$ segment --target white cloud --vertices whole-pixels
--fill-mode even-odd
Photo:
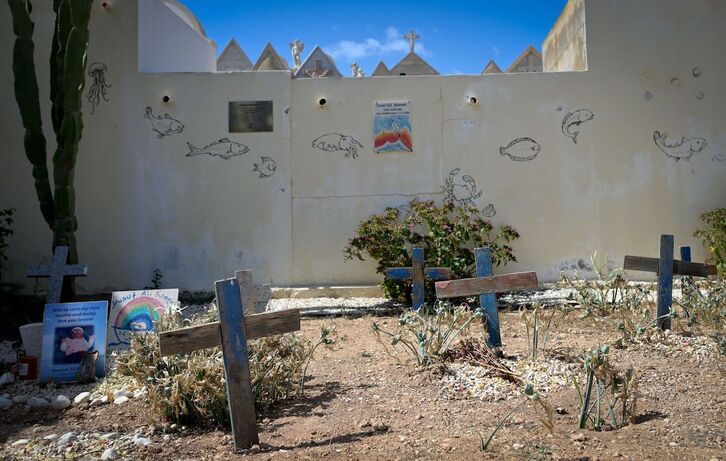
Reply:
[[[382,57],[394,54],[403,54],[409,52],[409,44],[397,28],[390,26],[385,29],[385,37],[382,41],[374,38],[367,38],[360,41],[342,40],[333,45],[326,47],[326,51],[336,60],[341,59],[345,61],[354,61],[358,59],[370,57]],[[416,52],[424,57],[430,54],[422,42],[416,41]]]
[[[496,57],[500,56],[501,54],[501,53],[500,49],[496,46],[492,46],[491,49],[495,56]]]

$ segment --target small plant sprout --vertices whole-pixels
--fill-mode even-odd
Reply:
[[[484,319],[483,311],[479,310],[471,311],[466,306],[452,307],[449,303],[437,302],[432,312],[428,314],[424,308],[419,311],[408,311],[401,315],[395,333],[383,330],[377,322],[372,322],[372,328],[377,339],[384,347],[387,353],[398,358],[397,348],[401,347],[416,359],[417,366],[425,366],[440,362],[444,354],[458,337],[465,334],[472,321]],[[388,345],[392,347],[390,351]]]
[[[635,416],[638,396],[637,379],[634,370],[629,368],[622,372],[614,368],[608,360],[609,346],[605,345],[595,349],[584,358],[584,370],[586,374],[586,381],[584,395],[581,390],[577,378],[573,377],[574,384],[580,398],[580,409],[578,423],[579,429],[585,429],[589,421],[594,430],[601,431],[606,424],[611,424],[614,429],[622,427]]]
[[[539,351],[546,355],[547,351],[546,348],[555,315],[558,311],[558,307],[552,307],[550,313],[545,313],[541,305],[535,304],[532,310],[522,309],[520,315],[521,318],[526,327],[527,340],[528,346],[528,356],[533,361],[537,360]]]
[[[335,341],[333,337],[335,333],[336,325],[334,324],[322,325],[320,329],[318,340],[310,348],[309,354],[305,361],[301,378],[300,379],[300,388],[299,390],[300,394],[304,394],[304,386],[305,378],[308,366],[318,346],[323,345],[327,347],[332,346]]]
[[[522,392],[525,398],[514,407],[502,418],[486,440],[479,433],[480,441],[480,451],[486,451],[491,443],[495,435],[513,414],[528,402],[534,402],[537,404],[535,408],[541,408],[543,412],[542,416],[538,412],[538,418],[545,428],[551,433],[554,427],[553,418],[554,412],[550,404],[544,399],[540,393],[535,390],[532,384],[528,383],[523,387]]]

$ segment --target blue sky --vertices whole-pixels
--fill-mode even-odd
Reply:
[[[216,41],[220,53],[230,38],[235,38],[254,63],[267,41],[271,42],[277,51],[291,63],[289,43],[297,37],[306,44],[302,60],[317,44],[333,56],[340,71],[345,75],[350,75],[350,64],[356,61],[369,76],[382,59],[390,69],[408,52],[408,42],[401,37],[413,28],[420,37],[415,50],[442,74],[479,74],[490,59],[494,59],[503,70],[531,43],[540,50],[544,38],[566,4],[566,0],[496,0],[458,1],[398,0],[336,1],[230,0],[182,0],[200,19],[209,37]]]

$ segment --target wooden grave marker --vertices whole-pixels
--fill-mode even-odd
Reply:
[[[655,258],[625,255],[623,269],[650,272],[654,272],[658,275],[657,302],[657,309],[656,318],[658,326],[663,330],[670,329],[671,325],[670,316],[672,304],[672,295],[673,275],[706,277],[717,274],[717,267],[713,265],[690,262],[690,247],[687,251],[681,248],[682,260],[674,260],[674,236],[663,234],[660,239],[660,258]]]
[[[488,347],[493,348],[502,347],[496,296],[494,292],[479,294],[480,307],[484,310],[487,324],[487,330],[489,335],[488,342]],[[491,256],[491,250],[488,248],[475,248],[476,274],[477,277],[489,277],[493,275],[493,270]]]
[[[60,303],[64,277],[72,277],[87,276],[88,269],[86,265],[77,264],[73,265],[66,265],[69,251],[69,246],[57,246],[54,251],[52,263],[50,265],[34,266],[29,269],[27,276],[33,278],[49,278],[49,283],[46,301],[47,304]]]
[[[254,310],[253,292],[257,291],[252,284],[251,271],[236,271],[236,277],[215,282],[215,289],[220,321],[204,325],[160,333],[160,342],[161,356],[187,353],[200,349],[218,346],[222,346],[224,361],[227,393],[234,444],[236,450],[248,448],[259,443],[250,374],[247,341],[267,336],[292,332],[300,329],[300,318],[298,309],[255,314],[246,316],[244,312]]]
[[[433,281],[450,279],[452,275],[452,271],[448,268],[442,267],[424,267],[424,248],[413,247],[412,250],[412,267],[397,267],[389,268],[384,270],[385,277],[392,280],[412,280],[413,284],[412,295],[412,310],[418,310],[424,305],[425,297],[425,287],[424,280],[428,279]]]
[[[491,256],[488,248],[477,248],[476,252],[477,260],[477,278],[443,281],[436,282],[435,285],[437,298],[443,299],[456,297],[479,296],[481,305],[484,309],[487,320],[487,327],[489,334],[488,344],[492,347],[501,347],[501,339],[495,293],[538,288],[538,280],[535,272],[524,272],[499,275],[491,275]]]

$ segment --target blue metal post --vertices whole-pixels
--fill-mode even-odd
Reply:
[[[413,285],[412,290],[412,308],[417,311],[424,305],[425,299],[424,259],[424,248],[412,248],[412,268],[413,272],[412,277],[412,281]]]
[[[658,281],[657,314],[657,323],[660,328],[664,330],[670,329],[671,325],[670,317],[672,301],[673,267],[674,245],[674,235],[661,235],[660,246]]]
[[[489,333],[488,345],[493,348],[502,346],[496,296],[494,293],[487,293],[479,295],[479,301],[481,306],[484,310],[486,316],[488,333]],[[493,275],[493,270],[491,256],[491,250],[488,248],[475,248],[476,266],[476,273],[477,277],[488,277]]]

